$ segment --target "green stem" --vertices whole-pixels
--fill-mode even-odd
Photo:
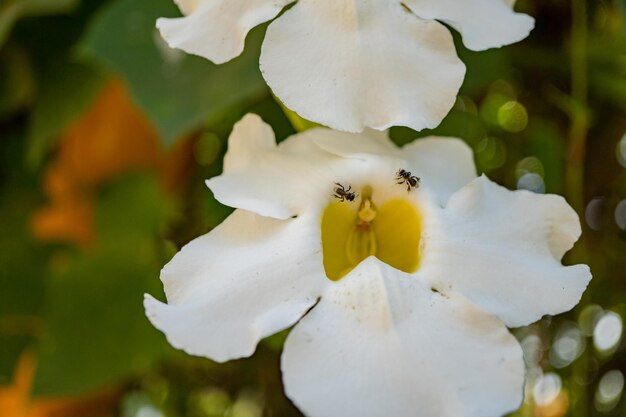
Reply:
[[[565,186],[566,196],[583,221],[585,208],[584,187],[586,144],[589,125],[588,96],[588,74],[587,61],[588,49],[587,0],[572,0],[571,63],[571,95],[572,105],[570,114],[571,122],[568,137],[568,161],[565,176]],[[571,383],[570,387],[572,396],[572,417],[587,417],[589,409],[589,404],[587,387],[576,381],[585,380],[588,364],[588,351],[573,364]],[[587,262],[587,246],[583,237],[575,247],[571,255],[577,262]],[[583,297],[578,310],[584,306],[586,297]]]
[[[572,105],[570,111],[571,123],[568,138],[568,162],[566,172],[566,193],[572,205],[580,215],[584,213],[584,166],[586,150],[586,141],[589,124],[589,120],[587,103],[588,89],[587,54],[588,31],[587,24],[587,7],[586,0],[572,0],[571,64],[571,93]]]

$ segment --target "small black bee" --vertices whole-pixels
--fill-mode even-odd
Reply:
[[[334,190],[334,192],[333,196],[343,202],[343,201],[347,200],[348,201],[354,201],[354,200],[356,196],[354,192],[351,192],[351,186],[349,186],[347,190],[342,184],[335,182],[336,187],[337,186]]]
[[[397,184],[407,184],[407,191],[410,192],[412,188],[418,188],[420,183],[420,178],[416,176],[412,175],[412,173],[401,168],[396,174]]]

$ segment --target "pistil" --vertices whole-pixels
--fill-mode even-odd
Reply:
[[[347,241],[346,250],[347,258],[352,265],[357,265],[369,256],[375,256],[377,252],[377,245],[376,236],[372,224],[376,216],[376,209],[371,199],[372,189],[370,186],[365,186],[361,194],[361,201],[357,216],[356,223],[350,233]]]

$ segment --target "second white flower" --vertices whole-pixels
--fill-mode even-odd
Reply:
[[[275,18],[288,4],[296,3],[269,26],[262,49],[261,69],[268,84],[284,104],[305,118],[342,131],[359,132],[368,127],[380,130],[393,126],[403,125],[417,130],[436,127],[452,107],[465,73],[465,67],[457,56],[451,34],[441,21],[460,32],[467,47],[473,50],[481,50],[513,43],[526,37],[534,24],[532,17],[512,11],[515,0],[330,0],[194,0],[177,0],[186,17],[175,19],[159,19],[157,25],[166,41],[172,46],[207,58],[216,63],[224,63],[243,52],[246,35],[254,27]]]

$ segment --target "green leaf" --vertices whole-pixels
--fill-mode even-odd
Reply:
[[[84,64],[65,62],[48,71],[41,80],[41,90],[32,112],[28,130],[28,142],[27,165],[32,168],[39,167],[47,153],[65,128],[82,114],[93,101],[104,85],[105,77],[102,72]]]
[[[33,210],[39,203],[39,196],[30,177],[25,176],[17,161],[21,161],[23,149],[23,135],[5,131],[0,158],[0,385],[8,383],[11,379],[17,360],[24,348],[35,343],[42,330],[41,312],[44,298],[44,286],[45,266],[49,251],[34,241],[29,232],[29,218]]]
[[[2,47],[15,23],[22,17],[55,14],[71,11],[79,2],[79,0],[4,0],[0,7],[0,47]]]
[[[91,30],[83,41],[81,51],[88,56],[101,60],[124,78],[134,98],[157,128],[166,144],[172,144],[176,139],[210,121],[218,119],[230,110],[239,108],[269,93],[258,68],[258,60],[263,29],[256,29],[249,37],[249,43],[243,55],[224,65],[217,66],[202,58],[185,54],[167,47],[155,28],[156,18],[163,16],[177,16],[177,11],[172,0],[117,0],[97,18]]]
[[[0,201],[3,208],[0,212],[2,233],[0,237],[0,294],[0,385],[9,382],[19,355],[26,346],[33,344],[42,331],[41,308],[43,301],[43,280],[46,251],[31,240],[28,231],[28,215],[36,201],[33,194],[24,189],[6,194]]]
[[[34,388],[35,395],[84,393],[106,384],[114,383],[134,373],[147,370],[166,348],[165,339],[146,319],[142,303],[144,293],[160,294],[159,270],[164,260],[159,230],[168,220],[172,213],[171,203],[165,198],[153,177],[145,175],[137,175],[120,180],[102,193],[97,205],[98,244],[90,250],[70,256],[66,266],[54,273],[49,284],[48,303],[45,319],[47,334],[42,342]]]

